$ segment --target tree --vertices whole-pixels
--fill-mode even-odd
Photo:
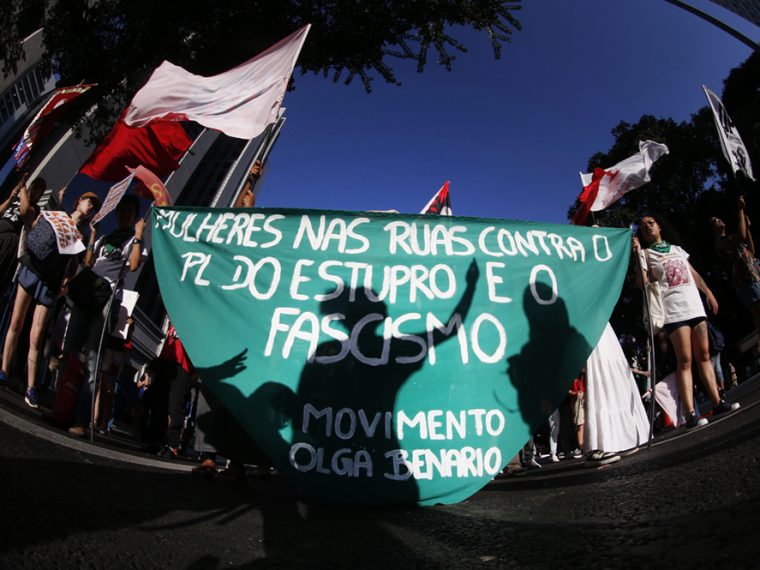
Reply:
[[[20,56],[17,47],[35,16],[43,28],[46,60],[60,76],[62,84],[93,82],[99,85],[100,95],[109,95],[110,106],[103,105],[86,121],[103,133],[163,59],[202,75],[215,74],[239,64],[308,22],[313,26],[298,62],[301,73],[320,73],[349,84],[358,77],[368,92],[376,75],[390,83],[399,84],[389,62],[394,58],[415,60],[421,72],[432,55],[449,70],[457,53],[467,50],[453,35],[457,27],[471,27],[489,34],[495,57],[499,58],[502,46],[521,25],[513,13],[520,8],[520,0],[379,0],[371,3],[354,0],[277,1],[257,0],[217,0],[140,2],[132,0],[71,0],[45,1],[0,0],[4,18],[0,26],[0,59],[4,59],[4,73],[12,72]]]
[[[725,270],[715,256],[709,218],[717,215],[725,220],[731,232],[736,221],[735,194],[756,188],[735,178],[723,156],[712,113],[704,106],[687,121],[678,123],[670,119],[660,119],[644,114],[636,124],[621,122],[611,131],[616,140],[608,151],[595,153],[588,162],[588,170],[610,167],[638,151],[638,141],[648,139],[667,144],[671,153],[663,157],[652,167],[652,181],[643,187],[629,193],[606,211],[595,213],[595,221],[602,226],[623,227],[636,222],[646,213],[658,214],[667,221],[671,235],[666,238],[685,247],[691,254],[691,262],[717,291],[721,306],[718,322],[736,338],[752,327],[747,312],[742,310],[730,285]],[[732,70],[726,80],[722,100],[745,142],[752,162],[760,171],[760,121],[757,110],[760,106],[760,54],[753,53],[743,64]],[[632,262],[620,299],[610,320],[617,332],[643,337],[642,312],[642,296],[633,283],[634,268]],[[747,208],[751,218],[760,220],[760,205],[750,200]],[[577,201],[569,209],[570,217],[578,207]]]
[[[721,153],[710,111],[705,107],[691,117],[691,121],[678,123],[671,119],[660,119],[650,115],[643,115],[636,124],[621,122],[612,131],[615,141],[608,151],[595,153],[588,162],[588,172],[598,167],[607,168],[636,153],[639,141],[647,139],[666,144],[671,152],[654,164],[651,172],[652,182],[627,194],[607,210],[595,213],[595,220],[599,225],[611,227],[625,227],[640,220],[645,213],[653,213],[665,218],[671,227],[670,240],[680,244],[700,242],[695,251],[712,251],[711,243],[703,243],[709,232],[704,211],[705,204],[699,198],[707,193],[714,197],[717,189],[718,172],[716,162]],[[632,261],[620,299],[610,320],[617,332],[642,336],[642,298],[634,283],[634,266]],[[691,259],[701,272],[712,266],[712,258],[696,255]],[[577,209],[577,201],[569,209],[569,216]]]

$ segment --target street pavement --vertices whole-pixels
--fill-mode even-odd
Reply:
[[[689,568],[760,568],[760,381],[740,386],[729,398],[742,402],[741,410],[688,433],[682,428],[657,438],[652,446],[609,466],[589,468],[586,461],[569,459],[495,480],[471,499],[456,505],[425,508],[341,509],[316,507],[303,501],[284,478],[250,479],[245,487],[197,480],[188,473],[190,463],[158,460],[99,441],[94,445],[72,438],[0,398],[0,568],[177,568],[200,569],[235,568]]]

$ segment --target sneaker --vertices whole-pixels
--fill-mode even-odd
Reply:
[[[550,457],[551,457],[551,461],[554,463],[556,463],[560,461],[559,457],[554,453],[552,453]]]
[[[704,426],[708,424],[708,420],[706,418],[702,418],[698,417],[695,413],[692,413],[687,420],[685,425],[687,429],[690,429]]]
[[[165,445],[163,449],[162,449],[156,454],[161,457],[172,459],[176,459],[179,455],[178,448],[169,446],[170,445]]]
[[[538,468],[538,469],[542,468],[541,464],[538,463],[535,458],[531,458],[526,461],[526,462],[529,469],[534,469]]]
[[[25,401],[27,405],[34,409],[39,409],[39,402],[37,397],[36,388],[28,388],[25,393],[24,401]]]
[[[560,451],[557,455],[560,460],[565,459],[565,453],[561,451]]]
[[[575,449],[574,451],[573,449],[572,455],[573,459],[582,459],[583,455],[582,451],[579,449]]]
[[[1,370],[0,371],[0,386],[7,386],[8,384],[8,377],[6,372]]]
[[[740,408],[740,404],[736,402],[730,404],[726,402],[723,398],[718,405],[713,408],[713,415],[717,415],[738,410]]]

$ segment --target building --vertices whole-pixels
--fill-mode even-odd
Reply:
[[[265,160],[286,119],[282,117],[258,137],[248,141],[229,137],[221,133],[206,129],[194,123],[183,124],[194,144],[180,161],[180,166],[165,182],[174,203],[178,205],[227,207],[233,204],[241,190],[252,164],[259,159]],[[12,149],[29,123],[57,86],[54,75],[44,76],[39,65],[43,52],[42,33],[40,29],[23,41],[27,59],[20,63],[18,73],[0,83],[0,140],[6,156],[0,158],[0,164],[6,163],[9,171],[13,171]],[[87,143],[87,131],[79,136],[67,121],[61,121],[45,139],[36,144],[25,169],[29,171],[31,179],[41,175],[47,182],[48,191],[42,200],[47,203],[53,191],[68,186],[70,196],[77,196],[83,189],[76,186],[81,182],[75,175],[94,149],[94,145]],[[136,324],[129,372],[133,374],[158,353],[168,322],[153,268],[153,260],[150,251],[150,229],[147,225],[144,242],[149,255],[137,272],[127,274],[124,287],[140,294],[134,314]],[[100,193],[104,194],[110,184],[100,185]],[[10,172],[9,184],[20,174]]]

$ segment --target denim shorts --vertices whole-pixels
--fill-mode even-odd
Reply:
[[[32,271],[26,266],[22,265],[19,272],[17,280],[19,285],[33,297],[36,302],[46,307],[52,307],[56,300],[55,296],[37,274]]]

